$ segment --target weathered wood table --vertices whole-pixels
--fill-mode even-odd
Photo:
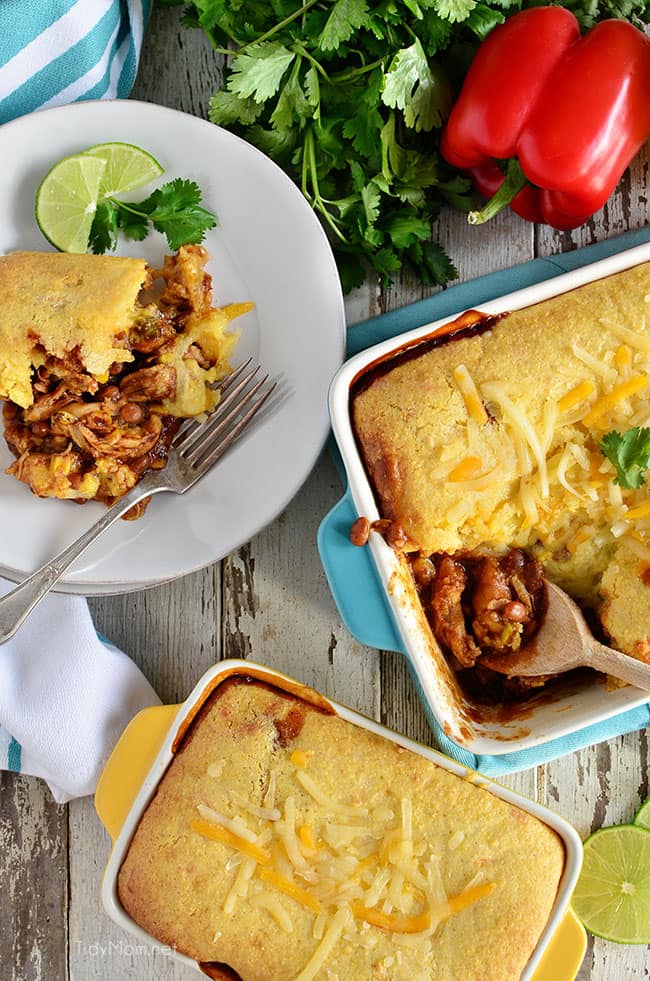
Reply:
[[[166,702],[182,700],[208,666],[225,657],[251,657],[292,675],[425,744],[432,738],[402,657],[361,647],[341,625],[315,549],[318,523],[340,495],[341,486],[331,461],[324,455],[297,497],[272,525],[220,564],[149,591],[91,601],[97,626],[132,656]],[[195,976],[157,949],[135,943],[104,915],[100,902],[100,884],[110,842],[97,818],[90,798],[58,808],[39,780],[0,775],[0,981],[110,981],[178,981]],[[628,821],[648,793],[649,744],[647,731],[604,743],[502,781],[508,786],[553,808],[572,822],[583,836],[603,824]],[[460,215],[445,213],[436,232],[457,264],[461,280],[610,236],[650,222],[648,194],[649,154],[638,157],[617,194],[589,224],[571,234],[561,234],[503,215],[484,229],[469,229]],[[177,9],[155,9],[146,39],[134,97],[206,117],[208,100],[220,81],[218,64],[203,34],[179,29]],[[625,947],[591,940],[579,981],[627,981],[650,977],[648,947]],[[416,282],[407,278],[386,291],[371,283],[347,302],[349,323],[407,304],[425,295]]]

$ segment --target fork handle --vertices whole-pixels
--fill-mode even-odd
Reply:
[[[143,480],[106,510],[104,514],[79,538],[38,569],[33,574],[0,600],[0,645],[11,639],[33,610],[58,581],[73,562],[107,529],[137,503],[145,497],[155,492],[155,488],[148,487]]]

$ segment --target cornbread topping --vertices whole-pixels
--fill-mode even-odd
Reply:
[[[443,556],[502,557],[513,547],[541,564],[544,574],[597,614],[606,640],[624,652],[647,661],[650,656],[650,501],[646,485],[628,489],[616,482],[617,471],[598,445],[607,432],[647,426],[650,420],[650,262],[490,321],[426,341],[361,380],[352,405],[355,432],[378,499],[381,517],[403,530],[403,549],[413,558],[431,559],[437,569]]]
[[[177,420],[210,411],[219,399],[211,385],[229,373],[228,358],[238,334],[228,329],[233,319],[251,308],[252,304],[234,304],[220,309],[211,307],[211,281],[204,268],[208,253],[198,246],[184,246],[176,256],[167,256],[162,270],[151,270],[143,260],[106,256],[19,252],[0,257],[0,285],[4,299],[0,333],[3,362],[0,366],[0,400],[4,400],[5,439],[18,460],[7,471],[28,485],[37,496],[112,502],[129,490],[148,469],[164,467]],[[129,511],[129,517],[138,517],[145,504]]]
[[[127,912],[150,933],[202,963],[225,965],[244,981],[307,981],[311,979],[429,981],[465,977],[516,981],[530,956],[552,909],[564,863],[563,847],[556,834],[531,815],[410,751],[311,706],[308,702],[247,678],[223,682],[199,714],[139,824],[119,874],[119,898]]]

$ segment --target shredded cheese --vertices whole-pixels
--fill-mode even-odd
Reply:
[[[326,808],[335,814],[347,817],[356,818],[360,819],[368,816],[368,809],[364,807],[360,807],[341,804],[331,799],[308,774],[300,770],[296,771],[296,778],[303,788],[309,794],[314,798],[319,805]]]
[[[350,911],[343,906],[333,916],[322,940],[312,957],[296,977],[294,981],[311,981],[318,973],[326,962],[332,950],[340,938],[350,919]]]
[[[224,902],[224,913],[230,915],[235,911],[236,903],[239,898],[246,898],[250,883],[258,863],[254,858],[246,857],[241,864],[234,882]]]
[[[401,797],[401,808],[402,828],[404,840],[412,843],[413,834],[412,829],[412,802],[410,798],[406,797]]]
[[[374,908],[368,908],[359,903],[353,903],[351,908],[354,916],[372,925],[389,932],[398,933],[419,933],[426,930],[431,926],[432,914],[429,910],[414,916],[408,917],[398,916],[391,913],[386,913]]]
[[[322,842],[315,840],[312,828],[308,825],[301,825],[298,829],[298,835],[301,846],[312,854],[319,850],[322,845]]]
[[[496,883],[489,882],[467,888],[463,892],[447,901],[449,916],[458,913],[491,894],[496,887]]]
[[[493,382],[483,384],[483,392],[490,400],[494,400],[500,407],[503,414],[513,428],[515,428],[526,441],[532,452],[538,468],[541,494],[542,498],[547,498],[549,494],[549,486],[546,462],[546,455],[532,426],[521,407],[515,404],[499,383]]]
[[[290,795],[285,802],[285,811],[284,820],[277,823],[277,832],[284,846],[289,860],[295,869],[302,871],[309,870],[310,867],[301,851],[298,837],[295,828],[295,819],[296,813],[294,796]]]
[[[589,367],[595,374],[603,379],[606,384],[611,384],[615,380],[616,374],[616,370],[610,365],[600,361],[575,342],[572,346],[572,351],[576,358]]]
[[[625,545],[631,552],[639,558],[647,562],[650,562],[650,548],[643,544],[638,538],[629,533],[620,539],[620,543]]]
[[[313,754],[313,751],[304,751],[296,748],[291,754],[290,761],[294,766],[302,768],[308,766],[310,759]]]
[[[595,386],[591,381],[583,381],[570,390],[558,400],[557,407],[560,413],[564,413],[578,405],[584,401],[597,390]]]
[[[391,875],[390,869],[384,865],[376,874],[371,884],[364,895],[364,905],[369,908],[375,906],[379,903],[383,896]]]
[[[247,813],[262,820],[277,821],[281,817],[281,813],[277,808],[261,807],[254,804],[247,800],[244,796],[231,789],[230,794],[231,800]]]
[[[627,328],[614,322],[607,321],[606,324],[608,330],[633,349],[643,354],[650,354],[650,337],[638,331]]]
[[[489,417],[481,399],[476,385],[470,375],[468,370],[464,364],[460,364],[454,369],[453,374],[454,379],[458,387],[466,407],[469,417],[479,425],[483,425],[488,422]]]
[[[202,836],[228,845],[232,848],[242,852],[261,864],[268,864],[271,859],[271,854],[265,849],[239,836],[223,826],[210,823],[204,820],[194,819],[190,823],[191,828]]]
[[[276,895],[264,892],[251,897],[249,901],[252,907],[265,909],[274,919],[283,931],[287,933],[293,932],[293,925],[292,920],[288,912],[282,905]]]
[[[584,426],[589,427],[599,420],[619,403],[640,391],[648,385],[650,378],[642,374],[632,375],[628,380],[617,385],[608,393],[593,403],[589,410],[581,420]]]
[[[630,508],[625,514],[625,518],[630,521],[634,521],[644,519],[650,517],[650,500]]]
[[[632,352],[627,344],[620,345],[615,354],[614,363],[619,372],[623,372],[624,370],[632,365]]]
[[[452,469],[448,475],[447,480],[451,482],[456,482],[465,481],[477,475],[481,470],[483,465],[480,458],[472,456],[468,456]]]
[[[258,869],[257,875],[260,879],[268,884],[273,886],[288,896],[314,912],[318,913],[321,909],[321,905],[318,899],[301,886],[281,875],[273,869],[264,867]]]
[[[567,470],[576,463],[571,450],[568,443],[562,452],[557,470],[557,478],[561,485],[571,494],[580,499],[582,495],[569,481],[566,475]]]
[[[275,803],[276,783],[276,777],[275,772],[273,769],[270,774],[267,788],[263,800],[263,806],[273,808]]]
[[[256,835],[245,824],[241,818],[231,819],[208,806],[204,804],[198,804],[197,810],[205,820],[219,825],[229,830],[235,835],[252,843],[256,842]]]
[[[583,527],[578,530],[566,544],[566,547],[573,555],[579,546],[580,545],[589,540],[592,535],[592,530]]]

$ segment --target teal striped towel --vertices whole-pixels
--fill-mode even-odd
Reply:
[[[0,0],[0,124],[38,109],[82,100],[126,97],[130,94],[136,75],[142,39],[152,0]]]

